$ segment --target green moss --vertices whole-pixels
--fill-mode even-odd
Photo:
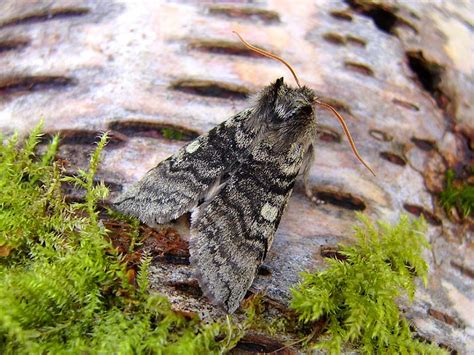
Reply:
[[[0,286],[0,354],[25,353],[155,353],[159,354],[220,353],[233,347],[242,335],[246,325],[238,326],[228,318],[223,321],[204,324],[197,318],[191,320],[173,311],[166,297],[148,292],[148,267],[151,261],[145,257],[137,277],[138,288],[128,282],[125,263],[109,241],[108,232],[99,218],[97,203],[108,195],[107,188],[102,184],[94,184],[94,175],[98,167],[100,154],[106,143],[108,137],[102,136],[90,160],[88,171],[80,171],[76,177],[64,177],[54,158],[59,138],[54,138],[43,155],[35,154],[42,127],[37,127],[21,147],[15,135],[0,147]],[[86,190],[84,202],[67,205],[61,191],[61,183],[67,181]]]
[[[326,270],[314,273],[304,273],[302,283],[292,290],[293,297],[291,306],[299,315],[300,322],[307,323],[324,320],[325,324],[322,338],[312,346],[319,348],[324,348],[333,353],[339,353],[343,347],[355,347],[366,353],[388,352],[393,353],[443,353],[437,346],[424,343],[414,339],[407,320],[403,317],[396,303],[396,299],[405,294],[411,301],[415,293],[415,278],[420,276],[426,285],[428,267],[421,255],[423,249],[430,247],[423,234],[425,226],[422,220],[409,221],[408,216],[403,216],[395,227],[380,222],[376,228],[363,216],[359,215],[364,227],[356,227],[356,244],[352,246],[341,246],[341,253],[346,260],[326,259],[329,265]]]
[[[230,317],[205,324],[197,318],[189,319],[174,311],[165,297],[148,291],[148,269],[151,259],[143,258],[136,280],[136,287],[128,282],[125,255],[120,255],[110,242],[110,234],[99,217],[97,205],[109,193],[104,185],[94,183],[94,178],[107,137],[103,136],[91,157],[89,169],[67,178],[54,160],[59,138],[54,137],[42,155],[36,153],[42,127],[37,127],[26,141],[21,144],[15,135],[0,147],[0,270],[0,354],[25,353],[148,353],[155,354],[222,353],[234,347],[247,329],[254,328],[274,335],[295,327],[291,318],[267,323],[260,296],[248,302],[245,320],[239,324]],[[404,217],[395,228],[381,223],[377,229],[364,219],[364,227],[357,229],[357,245],[342,247],[341,253],[347,257],[346,261],[328,260],[329,268],[321,273],[306,273],[301,284],[293,290],[292,306],[303,325],[325,320],[325,332],[321,342],[312,345],[338,351],[346,344],[359,347],[365,352],[402,351],[437,352],[435,347],[413,340],[408,323],[401,315],[394,300],[405,293],[412,299],[415,291],[415,277],[420,276],[426,283],[427,267],[420,254],[428,245],[423,236],[423,224],[419,221],[410,222]],[[86,192],[82,203],[67,204],[60,188],[63,182],[75,184]],[[138,221],[125,218],[130,239],[129,254],[139,242]],[[117,218],[116,214],[109,214],[109,218]]]
[[[184,133],[178,130],[171,128],[163,128],[161,131],[162,134],[164,138],[172,140],[187,140],[184,138],[186,138]]]
[[[245,299],[242,306],[245,310],[247,322],[250,330],[267,334],[271,336],[286,334],[293,330],[289,324],[289,319],[283,314],[269,316],[266,310],[266,306],[264,298],[264,294],[259,292]]]
[[[461,182],[455,180],[455,175],[453,170],[448,170],[446,173],[446,187],[440,196],[442,205],[445,209],[448,214],[452,208],[456,208],[463,216],[464,218],[470,215],[474,210],[474,186]],[[471,170],[474,172],[474,166]]]
[[[160,129],[160,131],[162,136],[167,139],[172,140],[186,141],[190,141],[198,137],[200,135],[196,133],[196,132],[182,128],[176,127],[164,127]]]

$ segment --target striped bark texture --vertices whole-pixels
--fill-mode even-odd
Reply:
[[[361,154],[377,173],[375,178],[355,160],[336,121],[326,111],[317,111],[320,126],[316,155],[308,180],[313,191],[325,204],[317,205],[306,197],[301,182],[297,184],[263,269],[250,291],[264,291],[270,308],[285,310],[289,300],[289,287],[297,283],[299,271],[324,268],[323,252],[340,242],[350,242],[356,210],[371,217],[395,222],[402,213],[426,216],[432,250],[427,257],[431,267],[428,288],[421,287],[407,313],[421,336],[463,353],[474,348],[474,248],[471,223],[449,220],[436,197],[442,189],[446,169],[472,165],[474,138],[474,35],[474,6],[467,1],[439,2],[345,0],[236,2],[215,4],[198,1],[166,1],[4,0],[0,2],[0,131],[6,135],[16,130],[25,135],[43,117],[47,134],[60,133],[63,138],[59,153],[71,171],[84,167],[99,132],[111,131],[111,141],[105,150],[99,175],[113,191],[111,196],[127,188],[163,159],[177,151],[182,145],[248,106],[245,97],[283,76],[288,84],[294,82],[289,72],[280,63],[252,54],[241,45],[231,31],[238,30],[249,42],[278,54],[292,64],[304,84],[317,92],[322,100],[335,106],[345,117]],[[153,287],[168,295],[177,308],[198,312],[205,317],[218,312],[201,297],[183,250],[179,257],[156,260],[152,269]],[[186,238],[186,227],[180,227],[181,238]]]

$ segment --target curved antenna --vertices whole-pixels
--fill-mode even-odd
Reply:
[[[301,89],[301,86],[298,78],[294,70],[290,65],[290,64],[280,57],[276,55],[259,48],[256,47],[252,45],[243,39],[241,35],[236,31],[231,31],[236,34],[242,43],[249,49],[262,55],[276,60],[281,62],[282,63],[289,69],[293,76],[299,88],[300,87]]]
[[[329,110],[336,116],[339,121],[348,140],[352,150],[355,155],[360,162],[375,176],[377,175],[374,172],[370,167],[363,159],[360,155],[356,147],[349,130],[342,116],[330,105],[326,103],[320,101],[316,99],[315,102],[316,103],[324,108]],[[244,46],[253,51],[262,55],[279,61],[285,65],[289,69],[293,76],[298,86],[301,87],[299,80],[294,70],[289,63],[280,57],[276,55],[254,46],[249,43],[243,39],[241,35],[236,31],[231,31],[236,34]]]
[[[316,103],[326,109],[330,110],[338,119],[348,140],[352,150],[355,155],[360,162],[375,176],[377,175],[374,172],[370,167],[363,159],[358,152],[356,147],[349,130],[342,116],[330,105],[326,103],[320,101],[316,99],[315,102]]]

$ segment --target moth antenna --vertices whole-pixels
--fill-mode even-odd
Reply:
[[[293,76],[299,88],[300,87],[301,89],[301,86],[298,78],[295,71],[294,70],[288,62],[287,62],[282,58],[276,55],[259,48],[252,45],[242,38],[242,36],[236,31],[231,31],[236,34],[242,43],[249,49],[262,55],[276,60],[281,62],[282,63],[289,69]]]
[[[342,116],[330,105],[326,103],[317,100],[314,102],[326,109],[330,110],[338,119],[348,140],[352,150],[355,155],[360,162],[375,176],[377,175],[374,172],[370,167],[363,159],[360,155],[356,147],[349,130]]]

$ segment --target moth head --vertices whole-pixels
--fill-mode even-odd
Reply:
[[[261,93],[258,102],[258,107],[263,113],[268,125],[278,128],[282,126],[291,126],[300,127],[306,123],[310,123],[315,120],[314,109],[314,103],[315,95],[313,91],[307,87],[295,88],[285,84],[283,78],[279,78]]]

